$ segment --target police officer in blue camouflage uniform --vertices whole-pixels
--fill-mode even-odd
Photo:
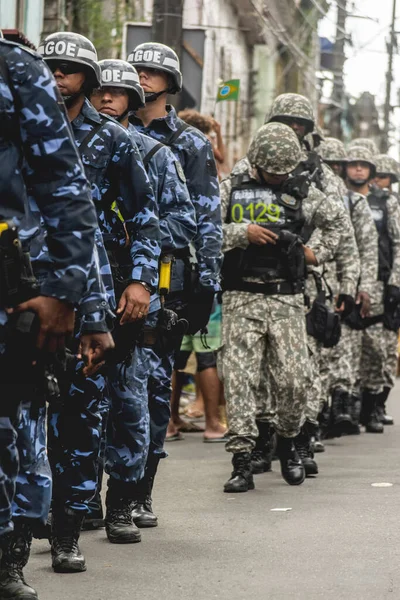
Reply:
[[[108,481],[106,527],[109,540],[118,543],[130,543],[140,541],[131,518],[130,509],[138,462],[142,462],[147,454],[145,417],[147,412],[147,406],[141,406],[141,414],[137,415],[136,388],[141,382],[132,369],[132,331],[127,326],[144,319],[149,309],[151,293],[156,290],[158,282],[158,260],[160,252],[157,212],[153,193],[136,147],[125,130],[112,119],[98,114],[86,97],[101,83],[96,50],[89,40],[77,34],[60,32],[47,37],[39,49],[53,72],[66,104],[72,128],[92,189],[92,193],[106,247],[112,258],[114,283],[118,283],[117,295],[119,322],[114,333],[120,340],[128,345],[128,354],[120,357],[118,363],[108,369],[106,380],[101,373],[94,379],[73,383],[70,392],[74,405],[85,411],[98,412],[98,428],[92,428],[77,449],[72,446],[74,427],[86,427],[77,409],[74,420],[65,406],[51,418],[49,431],[52,441],[55,490],[53,497],[53,521],[52,542],[53,568],[58,572],[82,571],[86,569],[85,562],[78,546],[79,530],[88,508],[87,503],[95,492],[97,480],[97,463],[101,430],[100,410],[104,406],[106,382],[109,388],[111,401],[110,425],[117,431],[107,462]],[[131,425],[142,422],[140,430]]]
[[[158,203],[163,256],[173,257],[171,293],[167,302],[182,293],[184,284],[185,259],[187,259],[189,245],[196,233],[196,218],[181,166],[169,148],[147,136],[138,132],[128,120],[129,114],[145,104],[145,97],[135,68],[127,62],[113,59],[100,61],[103,87],[94,91],[92,102],[99,112],[112,116],[127,128],[140,152]],[[151,489],[158,463],[161,458],[166,456],[163,447],[170,414],[170,386],[173,364],[174,352],[161,347],[159,342],[156,338],[152,347],[136,347],[137,363],[147,365],[146,369],[151,378],[153,392],[150,396],[149,410],[150,414],[150,451],[145,474],[137,488],[133,511],[134,522],[142,527],[157,525],[157,518],[151,511]],[[159,302],[156,295],[152,300],[146,323],[147,327],[156,331],[158,320],[163,317],[158,310]],[[153,364],[158,368],[156,374],[150,373]],[[149,397],[145,388],[145,403]],[[144,401],[138,396],[137,402]],[[138,465],[142,475],[142,465]]]
[[[13,219],[17,224],[24,216],[29,189],[44,219],[53,269],[40,287],[40,295],[21,304],[18,310],[32,310],[38,314],[40,324],[37,346],[52,352],[63,349],[66,337],[73,332],[74,306],[78,304],[86,286],[93,252],[96,217],[81,162],[72,139],[65,115],[60,111],[58,91],[50,72],[38,55],[13,43],[0,40],[0,145],[2,157],[2,169],[0,175],[0,218],[3,234],[6,229],[5,221]],[[1,304],[0,317],[1,354],[0,358],[2,406],[0,420],[0,495],[0,544],[2,553],[0,565],[0,597],[4,599],[21,598],[28,600],[37,599],[37,593],[24,582],[23,569],[29,558],[33,522],[47,519],[51,492],[43,492],[40,488],[50,489],[49,469],[37,470],[36,456],[46,465],[44,438],[26,435],[27,411],[22,411],[22,421],[18,420],[18,405],[29,397],[30,385],[19,386],[12,378],[16,365],[9,365],[7,331],[10,320]],[[25,502],[12,505],[17,477],[26,494]],[[17,367],[24,373],[24,380],[29,382],[31,376],[29,363],[23,363],[20,356]],[[40,411],[35,417],[39,431],[43,415]],[[17,446],[23,459],[18,467]],[[15,428],[22,432],[17,443]],[[35,457],[31,465],[28,456]],[[29,414],[29,419],[34,427],[34,421]],[[26,168],[21,170],[22,162]]]
[[[146,106],[137,111],[130,121],[137,130],[170,147],[183,170],[191,200],[194,205],[197,225],[197,232],[193,242],[197,259],[198,281],[188,295],[179,290],[171,299],[171,306],[178,311],[187,304],[186,315],[189,321],[189,333],[193,334],[206,327],[212,308],[215,293],[220,289],[219,276],[222,259],[222,232],[219,189],[216,166],[211,145],[207,138],[198,130],[188,125],[177,116],[174,108],[166,104],[168,94],[176,94],[182,90],[182,78],[178,57],[172,49],[162,44],[150,42],[136,47],[127,59],[138,71],[141,85],[144,89]],[[157,524],[157,519],[151,510],[151,490],[159,459],[163,454],[162,446],[165,439],[166,429],[153,427],[153,432],[158,430],[158,441],[153,437],[145,478],[139,487],[139,497],[133,513],[135,521],[139,526],[153,526]],[[155,364],[149,383],[149,402],[165,406],[170,397],[170,359]]]

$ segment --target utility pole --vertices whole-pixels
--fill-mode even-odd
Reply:
[[[336,36],[334,48],[334,75],[332,97],[333,110],[331,120],[331,136],[341,139],[342,135],[342,128],[341,123],[344,100],[344,83],[345,43],[346,40],[345,29],[347,13],[346,6],[347,0],[342,0],[337,6],[337,15]]]
[[[182,39],[183,6],[183,0],[153,0],[153,7],[152,30],[152,39],[153,41],[165,44],[173,48],[180,58],[181,54]]]
[[[392,18],[390,36],[388,47],[388,68],[386,76],[386,95],[384,109],[384,128],[381,140],[381,150],[384,154],[388,151],[389,147],[390,115],[391,115],[391,92],[393,77],[392,68],[393,70],[393,60],[394,50],[397,44],[396,31],[395,33],[396,10],[396,6],[397,0],[393,0],[392,13]]]

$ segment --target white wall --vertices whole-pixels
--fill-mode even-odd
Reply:
[[[252,66],[252,57],[251,50],[247,45],[244,33],[237,14],[234,9],[232,3],[227,0],[185,0],[184,9],[184,27],[200,25],[206,28],[206,37],[201,106],[201,111],[206,114],[213,114],[222,126],[222,131],[227,147],[230,165],[243,155],[247,147],[251,128],[251,124],[248,115],[248,99],[249,77]],[[216,99],[219,82],[229,79],[240,79],[240,93],[239,102],[227,101],[216,103]]]

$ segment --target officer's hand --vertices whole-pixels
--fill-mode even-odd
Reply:
[[[304,253],[307,266],[308,265],[317,266],[318,262],[316,257],[313,251],[308,247],[303,245]]]
[[[148,313],[150,302],[150,293],[139,283],[131,283],[124,291],[121,297],[116,314],[122,314],[120,325],[140,319],[144,318]]]
[[[357,296],[356,302],[357,306],[361,304],[361,308],[360,313],[362,318],[367,318],[370,314],[371,303],[370,298],[368,293],[360,291]]]
[[[265,228],[255,224],[250,224],[247,229],[247,236],[250,243],[258,245],[265,245],[268,243],[275,245],[278,238],[276,234],[269,230]]]
[[[72,305],[54,298],[45,296],[38,296],[17,306],[14,310],[17,312],[22,312],[28,310],[32,310],[39,316],[40,326],[36,344],[38,349],[45,350],[52,353],[56,353],[64,348],[67,340],[72,334],[74,329],[74,309]]]
[[[85,377],[90,377],[100,370],[105,363],[108,354],[114,349],[115,345],[111,333],[89,333],[81,336],[79,349],[77,358],[82,359],[85,365],[83,369],[83,373]]]
[[[351,295],[344,294],[340,294],[337,298],[335,311],[341,314],[343,318],[345,318],[350,315],[353,310],[355,306],[355,301]]]

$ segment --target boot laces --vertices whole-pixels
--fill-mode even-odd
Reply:
[[[264,454],[262,450],[258,449],[253,449],[251,456],[251,460],[254,461],[262,461],[264,458]]]
[[[297,440],[295,444],[296,450],[298,455],[301,460],[305,459],[309,457],[309,453],[307,445],[303,442],[299,442]],[[293,461],[295,457],[293,455],[292,459]]]
[[[131,517],[132,505],[130,501],[129,503],[125,503],[119,507],[114,507],[108,511],[107,520],[111,522],[117,523],[132,524],[132,515]]]
[[[79,552],[78,539],[78,535],[68,534],[63,535],[59,536],[53,538],[53,542],[56,547],[63,552],[69,554],[74,554]]]

